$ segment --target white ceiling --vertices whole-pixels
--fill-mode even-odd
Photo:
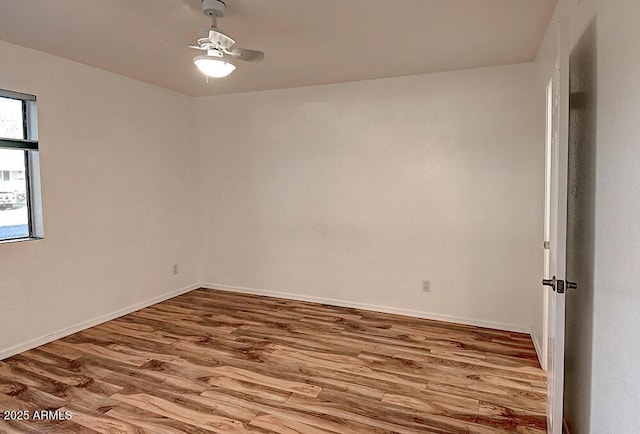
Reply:
[[[525,62],[533,60],[557,0],[227,0],[227,15],[219,21],[219,28],[237,40],[238,46],[266,51],[266,60],[258,64],[239,62],[238,69],[226,80],[210,80],[209,85],[191,62],[200,53],[185,46],[195,42],[198,31],[211,25],[209,19],[200,13],[200,0],[0,0],[0,39],[87,64],[193,96],[199,96],[342,82]]]

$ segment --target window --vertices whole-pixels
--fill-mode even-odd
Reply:
[[[17,241],[42,238],[43,234],[38,151],[39,147],[37,131],[37,109],[35,96],[0,89],[0,242]]]

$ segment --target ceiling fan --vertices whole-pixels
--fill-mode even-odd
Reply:
[[[202,73],[209,77],[221,78],[229,75],[236,69],[235,60],[254,62],[262,61],[265,54],[261,51],[234,47],[235,40],[218,30],[217,25],[217,19],[224,16],[226,9],[226,4],[220,0],[201,0],[202,12],[212,19],[212,26],[201,31],[198,36],[197,45],[191,45],[188,47],[199,50],[206,51],[206,55],[201,55],[194,58],[194,63]]]

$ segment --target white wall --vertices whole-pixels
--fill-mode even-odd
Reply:
[[[638,222],[640,214],[640,127],[637,115],[640,111],[640,43],[640,27],[636,24],[640,12],[640,3],[635,0],[581,0],[560,0],[555,16],[569,16],[572,50],[578,61],[587,57],[588,62],[576,64],[583,78],[590,73],[587,81],[595,87],[595,97],[590,96],[595,125],[585,125],[595,136],[595,212],[592,235],[594,239],[593,258],[593,276],[582,282],[578,292],[567,295],[569,320],[577,323],[569,326],[566,394],[568,399],[565,414],[576,433],[611,433],[630,434],[640,432],[640,413],[637,406],[640,393],[640,371],[637,367],[640,356],[639,334],[640,330],[640,226]],[[549,53],[552,36],[550,31],[539,55],[543,62]],[[585,139],[591,140],[590,132]]]
[[[213,287],[236,287],[281,293],[290,297],[323,300],[529,331],[531,324],[530,306],[539,291],[539,247],[541,240],[541,206],[534,162],[534,108],[531,82],[535,74],[531,64],[294,89],[194,99],[195,139],[199,148],[203,198],[203,250],[202,278]],[[421,280],[431,279],[432,294],[421,292]]]
[[[639,433],[640,429],[639,397],[640,393],[640,371],[637,364],[640,359],[640,179],[640,123],[637,118],[640,111],[640,28],[636,19],[640,14],[640,3],[634,0],[609,0],[600,2],[598,14],[598,92],[596,214],[596,255],[595,262],[593,391],[592,398],[592,432]]]
[[[526,307],[537,290],[538,276],[530,258],[538,243],[532,150],[531,65],[524,65],[195,100],[100,70],[6,43],[0,43],[3,66],[0,87],[38,95],[46,240],[0,245],[0,330],[0,358],[7,355],[203,281],[211,283],[284,292],[289,295],[528,331],[531,319]],[[433,293],[425,294],[419,289],[423,278],[432,281]],[[173,263],[180,264],[180,275],[170,275]],[[195,143],[190,129],[196,125]],[[203,243],[197,240],[203,227]]]
[[[0,245],[0,358],[30,345],[47,335],[164,295],[197,282],[196,203],[199,196],[193,170],[195,162],[190,130],[190,99],[146,84],[35,51],[0,42],[0,87],[38,96],[40,152],[44,214],[45,240]],[[179,274],[173,277],[171,268],[174,263],[180,264]]]

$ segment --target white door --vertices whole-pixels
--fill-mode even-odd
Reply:
[[[549,400],[548,415],[548,430],[550,434],[561,434],[563,422],[564,342],[565,320],[565,293],[567,194],[568,165],[569,61],[568,20],[563,18],[558,23],[556,57],[554,73],[547,87],[547,132],[545,180],[545,210],[544,229],[545,243],[544,290],[546,326],[546,343]]]

